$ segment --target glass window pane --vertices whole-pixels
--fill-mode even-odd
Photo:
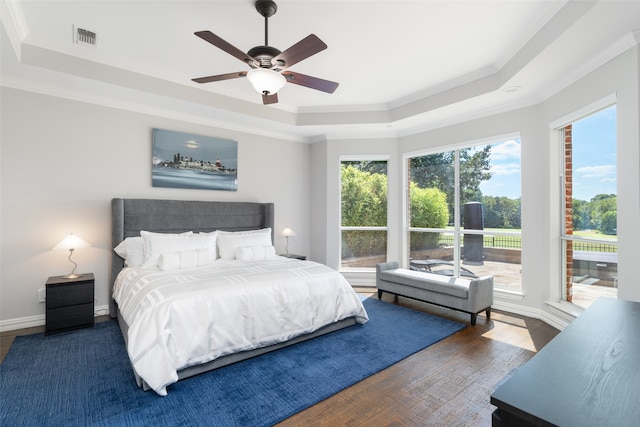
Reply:
[[[500,235],[493,235],[488,233],[483,235],[483,262],[479,265],[474,265],[475,263],[467,260],[463,261],[463,265],[471,270],[479,276],[490,275],[494,277],[494,287],[513,291],[521,291],[522,287],[522,273],[521,260],[522,255],[521,246],[521,235],[510,236]]]
[[[428,267],[429,271],[445,274],[455,274],[455,257],[460,256],[460,276],[467,277],[493,275],[495,287],[521,292],[521,228],[520,139],[491,143],[458,150],[410,158],[408,164],[410,182],[408,190],[409,198],[408,215],[410,228],[421,228],[442,229],[440,233],[409,230],[409,253],[413,268]],[[460,186],[459,199],[456,212],[456,184]],[[461,220],[457,231],[454,219],[457,214]],[[474,229],[473,233],[463,231]],[[459,241],[454,241],[457,234]]]
[[[452,261],[454,256],[454,237],[453,233],[441,232],[425,232],[413,231],[409,233],[410,239],[410,261],[418,260],[437,259],[439,260]]]
[[[599,296],[617,298],[617,250],[616,245],[573,241],[573,247],[571,289],[573,303],[583,307],[589,307]]]
[[[386,261],[387,241],[387,232],[383,230],[343,230],[341,234],[342,238],[341,268],[375,268],[376,264]]]
[[[344,161],[341,168],[341,226],[346,227],[387,226],[387,161],[348,162]]]
[[[563,257],[564,273],[562,299],[586,308],[599,296],[617,297],[617,218],[616,109],[614,105],[570,124],[562,129],[564,138],[564,210]]]
[[[374,268],[377,263],[386,262],[387,242],[387,161],[341,161],[341,268]],[[367,230],[363,228],[380,227],[380,230]]]
[[[443,228],[453,222],[455,190],[454,151],[434,154],[409,159],[409,171],[410,179],[409,190],[409,223],[411,227],[424,228]]]

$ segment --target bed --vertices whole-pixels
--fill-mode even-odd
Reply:
[[[360,299],[341,274],[321,264],[277,256],[273,248],[274,205],[270,203],[193,201],[117,198],[112,200],[112,256],[110,290],[110,313],[119,323],[138,385],[145,390],[151,389],[163,396],[167,394],[167,387],[176,381],[366,321],[368,317]],[[144,240],[144,251],[140,262],[132,255]],[[209,249],[214,241],[214,253]]]

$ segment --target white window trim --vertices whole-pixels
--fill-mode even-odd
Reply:
[[[388,182],[388,174],[390,155],[385,154],[379,155],[374,155],[370,154],[364,155],[339,155],[339,166],[338,171],[339,175],[338,184],[338,194],[339,206],[341,206],[342,200],[342,185],[341,166],[343,162],[370,161],[383,161],[387,162],[387,184]],[[388,234],[389,226],[389,209],[387,204],[387,225],[383,227],[379,226],[347,227],[342,227],[341,209],[339,209],[338,216],[339,231],[341,236],[342,231],[387,231],[387,258],[388,252],[389,238]],[[342,273],[365,273],[374,271],[374,267],[360,268],[346,268],[342,267],[342,240],[340,237],[340,242],[338,250],[338,271]],[[387,185],[387,197],[389,190]]]
[[[550,164],[556,164],[558,169],[550,172],[558,177],[558,197],[555,204],[558,215],[551,216],[557,218],[557,223],[551,225],[557,232],[559,244],[557,256],[552,256],[550,261],[555,268],[550,269],[554,272],[555,280],[549,280],[549,299],[544,303],[556,310],[574,318],[585,310],[580,307],[564,300],[562,293],[564,288],[565,272],[563,246],[564,241],[580,239],[575,236],[569,236],[564,233],[565,210],[564,189],[564,135],[563,130],[566,126],[617,103],[617,94],[615,92],[563,116],[549,123],[550,135],[550,144],[555,144],[558,150],[550,150],[557,153],[556,161]],[[549,251],[550,255],[557,252]],[[618,141],[616,137],[616,146]]]
[[[403,220],[402,225],[402,259],[405,267],[409,265],[408,233],[411,231],[444,232],[454,234],[454,239],[458,238],[462,234],[487,234],[484,229],[475,231],[462,229],[459,223],[460,219],[458,215],[454,215],[455,227],[453,230],[410,227],[407,209],[409,198],[408,165],[408,160],[411,158],[440,153],[444,151],[456,151],[456,160],[459,160],[459,154],[458,150],[484,145],[489,145],[513,139],[517,139],[521,140],[521,132],[512,132],[478,139],[463,141],[441,147],[424,150],[419,150],[408,152],[402,154],[402,216]],[[455,209],[459,212],[459,185],[458,181],[459,169],[459,161],[455,161],[455,166],[454,173],[456,177],[455,194]],[[494,232],[492,230],[491,234],[498,235],[516,235],[522,237],[522,233],[506,232]],[[460,248],[457,244],[454,248],[454,259],[460,259]],[[508,291],[517,295],[523,295],[524,291],[521,283],[521,288],[520,292]],[[457,264],[456,270],[460,267]]]

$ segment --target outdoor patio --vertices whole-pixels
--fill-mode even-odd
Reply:
[[[496,286],[502,288],[516,291],[520,291],[521,285],[521,265],[502,262],[488,261],[484,261],[482,265],[474,265],[462,264],[461,266],[469,270],[478,276],[489,275],[493,275]],[[579,283],[573,282],[573,303],[584,308],[588,307],[601,296],[617,298],[617,288],[610,286],[602,286],[598,285],[599,282],[608,283],[604,281],[596,281],[591,284]]]

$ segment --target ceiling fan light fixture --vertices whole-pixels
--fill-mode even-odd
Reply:
[[[281,74],[270,69],[262,68],[251,69],[247,74],[247,77],[256,91],[261,94],[265,94],[272,95],[277,93],[287,82],[285,77]]]

